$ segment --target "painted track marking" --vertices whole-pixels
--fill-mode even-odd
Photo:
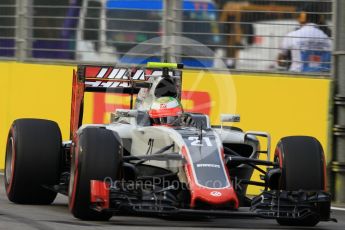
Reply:
[[[334,210],[341,211],[345,211],[345,208],[335,207],[332,206],[331,209]]]

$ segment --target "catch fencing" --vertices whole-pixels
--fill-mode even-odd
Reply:
[[[305,12],[311,15],[317,14],[320,18],[318,27],[332,40],[332,33],[334,29],[332,21],[332,0],[305,1],[289,0],[262,0],[258,1],[214,0],[49,0],[0,0],[0,59],[7,60],[62,63],[98,63],[143,64],[149,61],[172,61],[183,62],[189,68],[228,69],[235,71],[252,71],[277,72],[288,71],[288,67],[280,67],[276,62],[281,49],[282,40],[286,37],[287,33],[296,30],[299,26],[298,18],[305,4],[316,4],[316,12]],[[321,60],[315,59],[302,60],[299,62],[316,62]],[[330,70],[318,74],[330,75]],[[328,65],[332,64],[327,60]]]

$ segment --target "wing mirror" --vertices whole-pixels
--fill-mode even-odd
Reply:
[[[221,134],[222,136],[223,128],[223,123],[226,122],[240,122],[240,115],[234,114],[221,114]]]
[[[222,124],[224,122],[240,122],[240,115],[234,114],[221,114],[221,120]]]

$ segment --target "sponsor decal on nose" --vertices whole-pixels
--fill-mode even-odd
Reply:
[[[218,191],[213,191],[209,193],[211,194],[209,195],[215,196],[213,197],[218,197],[222,195],[222,193]]]
[[[199,168],[220,168],[220,165],[216,164],[197,164],[196,166]]]

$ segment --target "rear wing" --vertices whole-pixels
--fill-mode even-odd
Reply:
[[[150,85],[140,84],[141,83],[146,83],[147,79],[145,76],[145,70],[141,69],[131,68],[116,67],[110,66],[78,66],[77,72],[78,80],[85,84],[84,92],[97,92],[126,93],[130,94],[137,93],[141,87],[147,87]]]
[[[138,93],[141,88],[149,88],[153,85],[149,80],[150,77],[161,76],[169,78],[171,77],[182,76],[182,72],[178,73],[174,69],[184,68],[182,64],[149,62],[146,68],[133,68],[110,66],[80,65],[73,72],[71,112],[70,129],[70,138],[73,139],[76,132],[82,123],[84,100],[84,92],[91,92],[114,93],[128,94],[131,96],[130,105],[131,109],[133,106],[133,95]]]

